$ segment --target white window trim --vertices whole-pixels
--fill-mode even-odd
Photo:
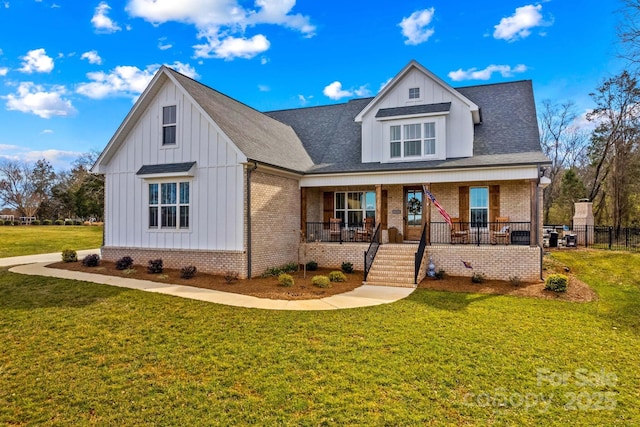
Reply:
[[[181,109],[180,103],[176,101],[177,102],[168,103],[160,105],[159,118],[159,125],[160,129],[159,140],[159,144],[161,149],[177,149],[180,143],[179,132],[179,120]],[[163,137],[165,124],[163,122],[164,107],[170,107],[175,105],[176,109],[176,119],[175,126],[176,130],[175,143],[173,144],[163,144]]]
[[[418,118],[414,118],[402,120],[385,121],[383,126],[384,140],[383,162],[390,163],[401,162],[437,160],[446,159],[446,115],[441,114],[437,115],[424,115]],[[417,156],[404,156],[404,125],[421,124],[421,155]],[[426,139],[424,131],[424,123],[435,123],[435,153],[431,154],[425,154],[424,144]],[[391,157],[391,126],[401,126],[401,157]]]
[[[375,191],[369,190],[360,190],[356,191],[338,191],[334,193],[334,217],[338,218],[337,212],[344,212],[344,227],[356,226],[360,226],[362,223],[352,224],[348,224],[348,212],[355,212],[359,211],[362,212],[363,223],[367,216],[367,212],[369,211],[374,213],[374,219],[375,217],[375,205],[373,209],[367,209],[366,201],[366,197],[367,193],[373,193],[375,198]],[[348,209],[348,197],[349,193],[361,193],[363,198],[363,205],[362,209]],[[345,208],[343,209],[337,208],[338,194],[344,194],[345,202]]]
[[[145,180],[145,198],[146,214],[144,218],[145,225],[148,232],[168,233],[177,232],[191,232],[193,221],[193,179],[163,179],[161,180]],[[151,227],[149,219],[149,209],[151,208],[149,191],[150,185],[158,185],[158,201],[157,205],[158,211],[157,215],[158,227]],[[176,227],[162,227],[161,224],[162,221],[161,212],[161,206],[176,206]],[[167,205],[161,204],[161,192],[162,184],[167,184],[170,183],[176,183],[176,203]],[[189,183],[189,203],[180,203],[180,183]],[[189,213],[188,217],[189,227],[180,227],[180,207],[189,206]]]
[[[422,100],[423,96],[422,95],[422,88],[420,87],[412,86],[414,87],[409,87],[407,91],[408,102],[414,102]],[[417,89],[418,91],[418,95],[420,96],[413,98],[411,96],[411,91],[412,89]]]
[[[489,225],[489,217],[491,208],[490,205],[490,192],[488,186],[471,186],[469,189],[469,210],[468,215],[470,228],[474,230],[487,230]],[[472,209],[473,209],[471,201],[471,193],[473,188],[478,189],[478,188],[482,189],[486,189],[487,195],[487,203],[486,207],[487,215],[487,225],[483,227],[473,227],[472,214]],[[483,206],[482,209],[486,209]]]

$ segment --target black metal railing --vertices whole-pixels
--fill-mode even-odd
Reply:
[[[543,230],[543,242],[546,247],[575,247],[580,246],[600,249],[619,250],[640,251],[640,228],[636,227],[591,226],[544,225]]]
[[[342,223],[306,222],[306,232],[304,236],[304,241],[309,242],[336,242],[340,243],[349,242],[371,242],[375,233],[373,228],[367,228],[366,223],[350,224],[346,226]]]
[[[484,245],[530,245],[532,241],[531,237],[531,222],[463,222],[455,223],[451,226],[445,222],[431,222],[430,244],[461,244]]]
[[[371,242],[368,249],[364,253],[364,281],[366,281],[367,277],[379,248],[381,239],[380,238],[380,224],[378,224],[375,229]]]
[[[414,284],[418,284],[418,278],[419,272],[422,262],[424,256],[425,248],[426,248],[427,224],[425,224],[423,228],[417,252],[415,254],[415,265],[414,280]]]

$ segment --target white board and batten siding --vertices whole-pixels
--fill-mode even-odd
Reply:
[[[449,158],[472,157],[473,153],[473,120],[470,107],[448,89],[417,69],[412,69],[397,82],[362,118],[362,159],[363,163],[374,162],[389,162],[389,125],[402,123],[404,118],[381,120],[375,117],[379,109],[403,107],[420,104],[434,104],[451,102],[449,114],[436,115],[431,117],[437,118],[437,135],[442,135],[443,129],[445,134],[442,140],[438,137],[438,158],[442,159]],[[420,88],[420,98],[410,100],[408,96],[410,88]]]
[[[243,206],[244,188],[242,163],[247,160],[237,148],[208,116],[203,115],[197,105],[170,81],[167,81],[145,110],[108,165],[107,174],[106,199],[105,246],[143,248],[237,251],[243,250],[243,233],[244,215]],[[148,182],[175,182],[180,180],[190,180],[190,228],[177,230],[150,229],[148,224]],[[146,179],[135,174],[144,165],[179,163],[196,161],[195,171],[192,177]],[[177,143],[173,146],[162,146],[162,106],[177,105]]]

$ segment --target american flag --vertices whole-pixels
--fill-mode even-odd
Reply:
[[[438,210],[450,227],[452,227],[452,223],[450,215],[446,212],[446,211],[439,203],[431,193],[431,192],[427,190],[426,185],[423,185],[423,189],[424,193]]]

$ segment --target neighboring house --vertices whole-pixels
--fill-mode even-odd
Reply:
[[[343,262],[351,262],[359,270],[365,269],[365,250],[379,248],[368,282],[415,282],[414,257],[421,239],[427,250],[419,260],[419,279],[424,276],[429,257],[449,275],[469,275],[476,271],[490,278],[533,280],[541,278],[542,188],[547,181],[543,172],[549,161],[541,152],[531,81],[453,88],[413,60],[373,98],[357,99],[341,104],[262,113],[166,67],[160,69],[97,160],[92,172],[106,174],[104,258],[114,260],[126,255],[145,265],[148,259],[162,258],[168,267],[196,266],[202,271],[221,273],[236,271],[241,277],[258,276],[270,267],[313,259],[321,265],[339,268]],[[423,188],[428,189],[454,220],[451,227],[424,195]],[[396,246],[397,234],[410,243]]]

